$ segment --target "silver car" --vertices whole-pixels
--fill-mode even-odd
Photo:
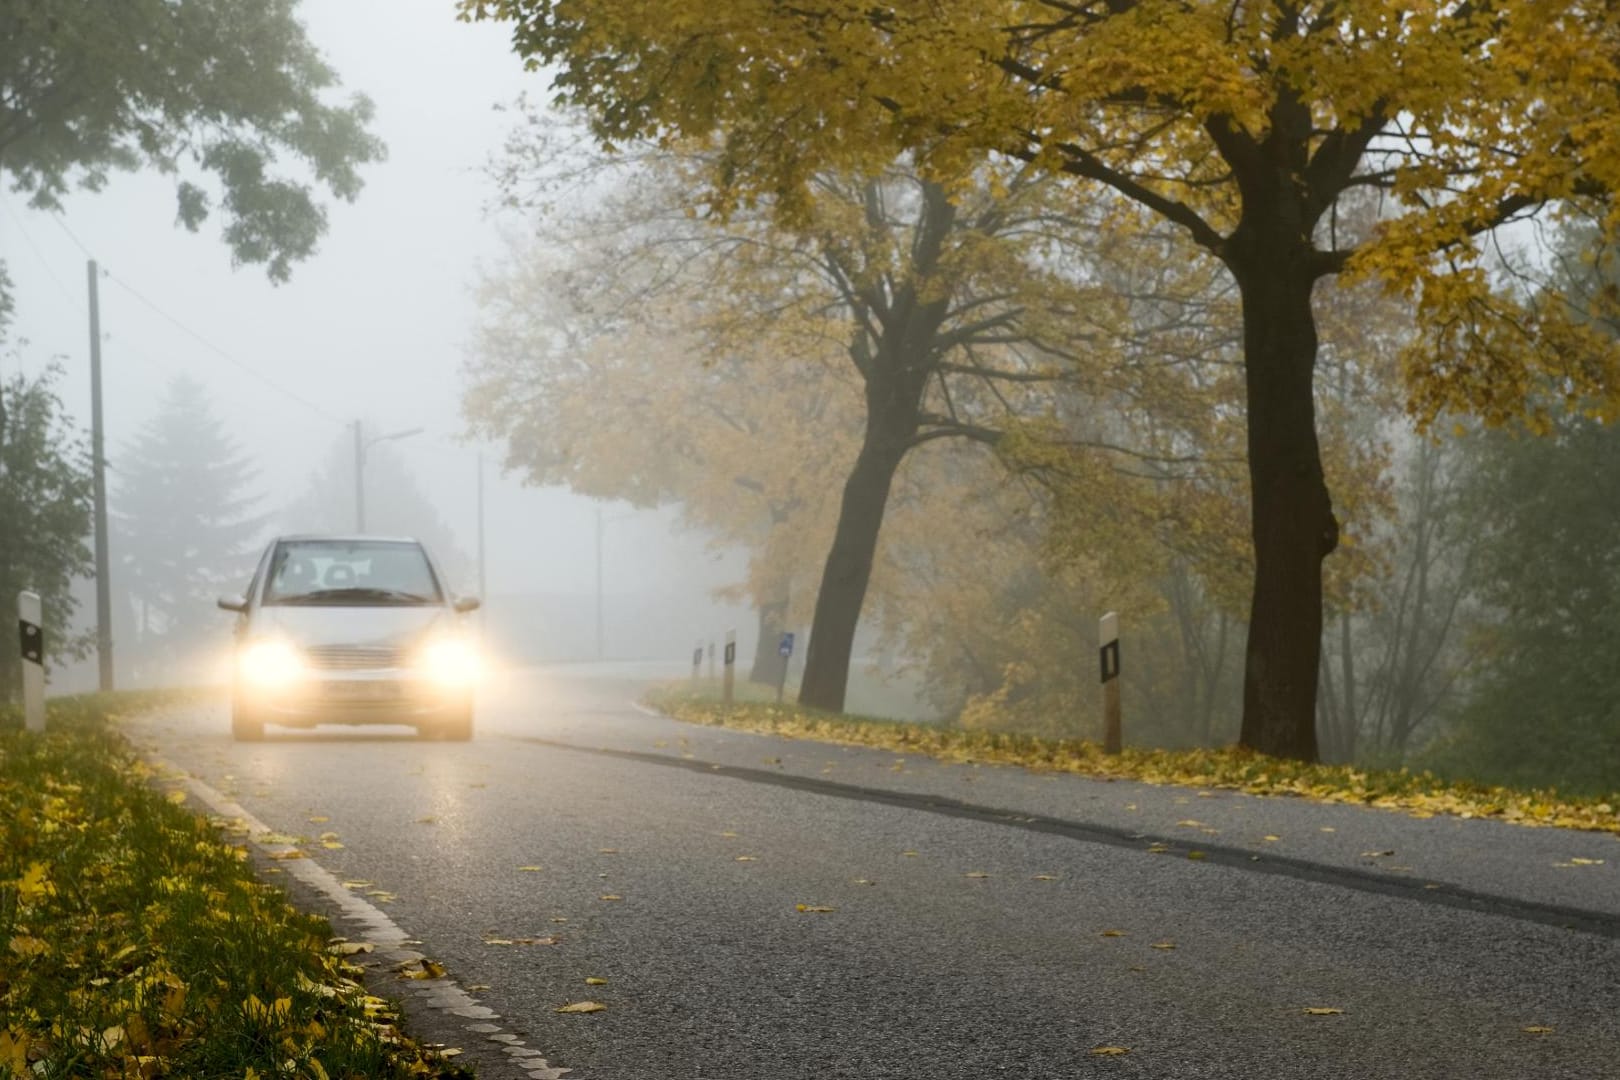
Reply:
[[[473,695],[479,667],[477,650],[460,617],[480,606],[478,598],[450,596],[441,570],[417,540],[360,536],[287,536],[268,544],[245,595],[218,599],[220,608],[237,613],[231,731],[238,740],[260,740],[266,724],[309,728],[322,723],[415,725],[421,734],[459,740],[472,737]]]

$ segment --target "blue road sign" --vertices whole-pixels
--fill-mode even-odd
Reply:
[[[793,652],[795,637],[794,633],[790,632],[786,632],[782,635],[778,650],[780,655],[785,658],[790,658]]]

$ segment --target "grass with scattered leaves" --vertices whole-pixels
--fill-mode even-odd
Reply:
[[[16,731],[15,710],[0,709],[7,730],[0,732],[0,1076],[45,1080],[70,1077],[388,1078],[469,1076],[401,1037],[391,1005],[364,992],[356,969],[333,951],[329,923],[297,912],[280,890],[256,880],[244,846],[228,843],[206,820],[186,809],[184,792],[155,789],[150,771],[106,724],[113,715],[174,700],[172,692],[63,698],[50,702],[47,734]]]
[[[950,761],[1003,764],[1152,783],[1241,790],[1255,795],[1304,797],[1322,802],[1355,804],[1405,811],[1418,818],[1446,814],[1467,818],[1490,818],[1530,826],[1552,826],[1620,834],[1620,792],[1606,799],[1564,796],[1553,790],[1524,790],[1485,785],[1408,770],[1372,770],[1340,765],[1315,765],[1264,756],[1240,748],[1167,750],[1128,747],[1118,756],[1105,755],[1096,743],[826,713],[773,703],[740,702],[728,708],[703,691],[679,684],[650,693],[647,703],[682,721],[842,744],[867,746]]]

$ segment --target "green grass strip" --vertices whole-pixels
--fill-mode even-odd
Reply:
[[[1241,790],[1255,795],[1303,797],[1326,803],[1347,803],[1404,811],[1417,818],[1444,814],[1467,818],[1490,818],[1528,826],[1552,826],[1620,834],[1620,793],[1607,797],[1571,797],[1550,789],[1515,789],[1444,778],[1427,771],[1362,769],[1343,765],[1316,765],[1264,756],[1238,747],[1172,750],[1128,747],[1119,755],[1105,755],[1098,744],[1080,740],[1055,740],[1018,733],[903,722],[807,710],[794,706],[744,700],[726,708],[708,691],[680,683],[648,694],[647,703],[681,721],[847,745],[860,745],[948,761],[992,763],[1152,783]]]
[[[368,994],[358,980],[362,972],[331,951],[332,930],[326,920],[297,912],[281,890],[256,880],[244,845],[228,843],[206,820],[184,807],[184,793],[156,790],[150,771],[106,723],[116,712],[166,703],[176,694],[86,695],[50,702],[47,734],[0,731],[0,1076],[39,1080],[74,1077],[299,1078],[321,1079],[470,1076],[401,1037],[392,1005]]]

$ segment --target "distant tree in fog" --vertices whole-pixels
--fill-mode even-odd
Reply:
[[[467,588],[471,561],[456,545],[455,533],[428,496],[423,493],[404,458],[388,444],[382,442],[367,449],[365,471],[366,527],[367,534],[409,536],[423,541],[450,576],[452,588]],[[279,533],[355,533],[356,525],[354,458],[352,437],[346,429],[332,444],[322,464],[311,474],[305,490],[276,516]]]
[[[77,603],[70,590],[74,579],[92,573],[93,559],[87,540],[91,531],[91,484],[88,449],[83,436],[70,426],[55,388],[61,369],[53,366],[32,380],[21,372],[0,380],[0,604],[9,625],[17,592],[28,588],[40,594],[45,614],[47,660],[82,655],[86,642],[65,632]],[[13,640],[0,664],[0,701],[10,700],[17,692],[20,671]]]
[[[176,659],[202,637],[217,633],[218,622],[213,605],[216,594],[238,590],[249,575],[257,542],[268,519],[253,510],[261,497],[248,492],[257,472],[213,411],[202,383],[181,375],[169,383],[155,413],[132,442],[109,463],[114,480],[111,500],[116,564],[114,583],[127,597],[135,637],[125,647],[133,662]]]

